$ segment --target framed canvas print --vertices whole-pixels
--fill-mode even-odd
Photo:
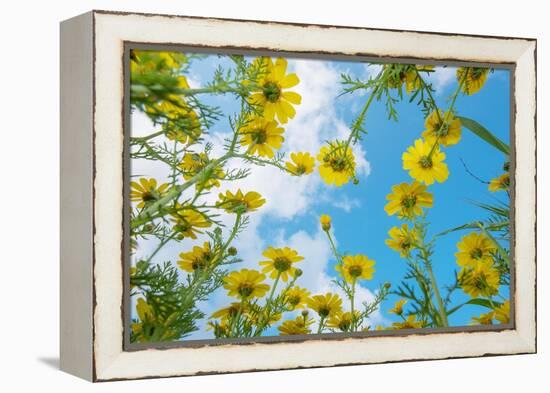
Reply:
[[[481,36],[93,11],[61,23],[61,368],[91,381],[98,381],[528,353],[536,352],[536,158],[536,41],[532,39]]]

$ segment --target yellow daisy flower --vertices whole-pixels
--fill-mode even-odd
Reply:
[[[280,277],[285,283],[289,277],[293,278],[296,268],[292,265],[305,259],[294,250],[288,247],[278,248],[269,247],[261,254],[265,257],[270,259],[268,260],[262,261],[258,264],[264,267],[261,272],[268,274],[273,279],[280,275]]]
[[[495,192],[503,190],[505,191],[509,189],[510,183],[510,178],[509,173],[504,173],[498,177],[491,180],[489,185],[488,188],[491,192]]]
[[[501,324],[506,324],[510,322],[510,302],[507,300],[500,306],[495,309],[494,314],[494,318],[498,320]]]
[[[431,146],[436,140],[444,146],[448,146],[456,144],[461,140],[461,124],[460,119],[456,118],[452,113],[448,112],[443,113],[440,109],[431,113],[425,120],[425,126],[426,130],[421,135],[428,141]]]
[[[449,174],[448,168],[444,161],[446,157],[445,153],[441,152],[438,146],[433,147],[433,143],[430,143],[421,139],[417,139],[412,147],[411,145],[402,156],[403,164],[403,168],[409,171],[410,176],[414,179],[427,185],[433,184],[436,181],[442,183],[448,178]],[[431,157],[429,152],[432,152]]]
[[[371,260],[365,255],[359,254],[355,256],[347,255],[342,258],[342,265],[337,265],[336,270],[341,273],[344,278],[347,282],[352,283],[359,279],[371,280],[375,271],[374,267],[375,261]]]
[[[228,321],[232,318],[236,317],[240,313],[245,313],[247,309],[245,305],[240,302],[233,302],[228,306],[220,309],[214,312],[210,317],[210,319],[221,319],[223,323],[224,321]]]
[[[389,313],[392,313],[398,315],[402,315],[403,313],[403,307],[407,302],[407,300],[405,299],[399,299],[395,304],[393,309],[389,310]]]
[[[409,93],[420,88],[421,84],[420,78],[419,78],[415,69],[419,71],[428,71],[434,69],[434,65],[411,65],[409,69],[405,73],[405,84],[406,92]]]
[[[348,311],[344,312],[337,312],[332,315],[327,322],[327,327],[340,330],[343,332],[349,331],[352,325],[352,313]],[[360,315],[356,310],[355,316],[356,321]]]
[[[143,336],[143,328],[145,324],[155,323],[156,319],[156,315],[152,306],[147,303],[143,298],[138,298],[136,305],[136,311],[139,318],[139,322],[135,322],[131,324],[132,333],[137,336],[139,341],[141,341],[146,338]]]
[[[183,252],[178,255],[180,259],[177,263],[180,268],[188,272],[193,272],[197,270],[201,270],[207,267],[212,261],[214,257],[210,242],[204,242],[202,247],[198,246],[194,246],[192,250],[188,252]]]
[[[293,175],[298,176],[305,175],[312,173],[315,165],[315,159],[308,152],[304,153],[301,152],[297,153],[291,153],[290,157],[292,161],[286,163],[285,165],[288,171],[290,171]]]
[[[184,154],[181,163],[177,166],[184,172],[183,176],[185,180],[190,180],[207,166],[211,162],[204,152],[198,153],[192,153],[188,152]],[[220,180],[224,178],[224,173],[223,169],[219,167],[215,167],[205,181],[198,182],[197,185],[201,188],[206,189],[210,189],[214,187],[218,187],[221,185]]]
[[[278,328],[280,335],[303,335],[311,333],[309,327],[313,322],[313,320],[306,320],[306,318],[302,316],[298,316],[295,320],[287,320],[282,323]]]
[[[412,329],[421,328],[425,325],[423,321],[417,321],[416,319],[416,315],[412,314],[414,315],[409,315],[405,321],[392,323],[391,329]]]
[[[133,181],[129,184],[131,185],[130,200],[133,202],[138,202],[137,207],[140,209],[159,200],[163,195],[169,187],[169,183],[165,183],[157,187],[157,183],[156,179],[152,178],[148,179],[144,178],[140,178],[139,182]]]
[[[242,300],[248,300],[252,298],[260,298],[264,296],[269,289],[269,285],[262,283],[266,279],[265,275],[256,270],[243,269],[241,270],[232,272],[224,278],[224,288],[228,290],[228,296],[238,297]]]
[[[263,109],[263,115],[267,120],[272,120],[276,117],[281,124],[287,123],[288,119],[294,118],[296,112],[293,106],[301,104],[301,96],[295,92],[282,90],[294,87],[299,83],[299,79],[295,73],[286,74],[287,68],[287,60],[282,58],[277,58],[274,63],[271,58],[265,57],[261,57],[255,60],[259,66],[262,67],[262,76],[258,82],[261,91],[250,95],[249,101],[254,105],[260,105]]]
[[[490,239],[483,233],[473,232],[462,237],[460,242],[457,244],[458,252],[454,254],[457,259],[457,264],[460,266],[474,267],[478,262],[492,263],[494,259],[492,255],[497,249],[493,241]]]
[[[456,72],[456,77],[459,82],[465,79],[462,87],[462,91],[464,94],[471,95],[479,91],[483,87],[486,82],[490,68],[464,67],[459,67]]]
[[[404,223],[401,227],[395,227],[391,228],[389,232],[390,239],[386,239],[385,242],[390,248],[400,253],[400,256],[404,258],[409,256],[411,251],[416,246],[414,246],[417,239],[416,231],[413,229],[409,229],[408,224]]]
[[[239,131],[242,136],[240,142],[242,146],[249,146],[249,154],[256,154],[262,157],[274,158],[274,150],[280,149],[284,140],[283,134],[285,129],[278,127],[278,124],[272,120],[268,120],[259,117],[255,117],[247,122]]]
[[[322,295],[315,295],[309,298],[307,302],[308,307],[315,311],[322,318],[326,318],[331,316],[337,313],[342,311],[342,300],[337,294],[329,293]]]
[[[254,211],[265,204],[266,200],[258,193],[253,191],[247,192],[245,195],[239,188],[235,194],[230,191],[226,191],[225,195],[222,193],[219,194],[219,200],[216,205],[222,208],[229,213],[246,213]]]
[[[285,296],[286,304],[292,309],[299,309],[304,308],[310,295],[310,291],[305,288],[295,286],[290,289],[286,291]]]
[[[432,194],[426,191],[428,187],[414,180],[411,184],[406,183],[402,183],[392,186],[392,193],[387,196],[387,200],[389,201],[384,208],[387,214],[391,216],[392,215],[397,214],[399,218],[410,218],[421,215],[423,207],[433,207],[433,198]]]
[[[480,296],[485,297],[489,297],[498,293],[498,291],[500,280],[500,276],[498,271],[491,263],[483,262],[478,262],[474,267],[465,266],[459,273],[458,277],[460,285],[464,292],[471,296],[472,298],[476,298]]]
[[[388,86],[391,88],[400,88],[404,83],[406,92],[409,93],[420,88],[421,82],[416,71],[433,70],[434,66],[426,65],[414,65],[392,64],[388,64],[383,66],[384,69],[391,73],[388,79]]]
[[[328,145],[322,147],[317,157],[319,164],[319,173],[324,182],[329,185],[333,184],[338,187],[348,183],[350,179],[354,177],[355,173],[355,158],[350,148],[346,148],[343,142],[336,141]]]
[[[162,118],[167,119],[161,126],[169,140],[176,141],[183,144],[196,141],[202,134],[200,120],[196,112],[178,96],[171,96],[170,100],[164,100],[146,106],[145,111],[152,119]]]
[[[203,232],[198,228],[209,228],[212,224],[204,214],[192,208],[182,208],[181,206],[177,206],[177,212],[171,214],[172,216],[172,220],[175,224],[172,229],[178,233],[178,238],[181,239],[188,237],[193,239],[197,239],[197,234],[202,234]]]
[[[331,228],[331,218],[329,215],[323,214],[320,218],[320,222],[321,226],[324,231],[329,231]]]
[[[482,314],[478,317],[472,317],[472,324],[477,325],[491,325],[493,324],[494,312],[491,312]]]

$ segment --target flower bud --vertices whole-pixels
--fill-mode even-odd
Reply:
[[[307,310],[303,310],[301,313],[301,315],[305,318],[309,315],[309,311]]]
[[[390,282],[386,282],[384,285],[385,290],[386,289],[390,289],[391,288],[391,284]]]
[[[233,247],[229,247],[227,251],[230,256],[234,256],[237,255],[238,250],[236,249],[238,248]]]
[[[320,222],[323,230],[325,231],[329,231],[331,228],[331,217],[325,214],[323,214],[320,218]]]
[[[294,273],[296,278],[300,277],[303,273],[303,271],[301,270],[302,269],[296,268]]]

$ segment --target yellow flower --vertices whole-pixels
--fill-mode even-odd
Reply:
[[[252,191],[248,192],[245,194],[240,189],[234,194],[230,191],[226,191],[225,195],[222,193],[219,194],[219,200],[216,205],[222,208],[229,213],[245,213],[254,211],[263,205],[266,201],[259,193]]]
[[[324,231],[329,231],[331,228],[331,218],[329,215],[323,214],[322,216],[321,214],[320,220],[321,226]]]
[[[459,119],[455,117],[452,113],[448,112],[443,113],[441,110],[433,111],[426,119],[425,124],[426,130],[421,134],[429,143],[431,145],[436,142],[446,146],[457,144],[461,138],[461,123]]]
[[[416,319],[416,315],[408,315],[407,319],[401,322],[396,322],[392,323],[391,329],[412,329],[421,328],[425,325],[423,321],[417,321]]]
[[[188,237],[193,239],[197,239],[197,234],[202,234],[203,232],[198,228],[209,228],[212,224],[204,214],[192,208],[184,208],[178,205],[176,208],[178,210],[174,213],[172,213],[172,220],[175,224],[172,229],[178,233],[178,238],[181,239]]]
[[[286,162],[285,166],[293,175],[298,176],[305,175],[312,173],[315,165],[315,161],[313,157],[308,152],[304,153],[301,152],[297,153],[290,153],[291,162]]]
[[[426,191],[427,187],[416,181],[414,181],[410,184],[404,183],[392,186],[392,193],[387,196],[387,200],[389,200],[384,209],[389,216],[397,214],[399,218],[410,218],[421,215],[423,207],[433,207],[433,198],[432,194]]]
[[[294,320],[287,320],[282,323],[278,328],[280,335],[303,335],[311,333],[309,327],[313,322],[313,320],[308,320],[303,316],[299,316]]]
[[[269,247],[261,254],[265,257],[270,259],[269,260],[261,261],[259,264],[264,267],[261,272],[269,274],[274,280],[279,274],[281,279],[285,282],[287,281],[289,277],[294,277],[296,269],[293,264],[305,259],[301,256],[296,251],[288,247],[278,248]]]
[[[185,180],[190,180],[201,171],[210,164],[210,160],[204,152],[198,153],[192,153],[188,152],[184,154],[182,161],[178,166],[184,172],[183,176]],[[213,187],[219,187],[221,184],[219,180],[224,178],[224,172],[222,168],[218,167],[213,167],[209,175],[203,180],[196,183],[201,189],[210,189]]]
[[[384,241],[391,248],[400,253],[400,256],[404,258],[409,256],[412,249],[414,249],[417,238],[416,231],[413,229],[410,230],[407,223],[403,223],[401,227],[392,227],[388,233],[391,238]]]
[[[366,255],[357,254],[359,255],[353,256],[349,255],[342,258],[342,265],[337,265],[335,270],[339,271],[347,282],[352,283],[359,279],[371,280],[373,275],[375,271],[374,266],[376,261],[370,260]]]
[[[170,184],[165,183],[157,187],[157,183],[156,179],[152,178],[148,179],[144,178],[140,178],[139,183],[134,181],[131,182],[131,187],[130,198],[132,202],[140,202],[137,204],[137,208],[142,208],[157,201],[161,198],[168,188]]]
[[[285,300],[287,305],[292,309],[298,309],[303,308],[306,303],[309,297],[310,293],[308,289],[295,286],[285,292]]]
[[[414,179],[427,185],[434,183],[434,181],[443,182],[449,177],[449,171],[447,165],[443,162],[446,157],[445,153],[441,152],[438,145],[434,147],[433,142],[425,141],[421,139],[417,139],[412,147],[411,145],[402,156],[403,164],[403,168],[409,171],[410,176]]]
[[[269,285],[263,283],[266,277],[256,270],[243,269],[241,270],[232,272],[224,278],[224,288],[228,290],[228,296],[233,296],[244,300],[248,300],[255,297],[259,298],[264,296],[269,289]]]
[[[340,330],[343,332],[349,331],[352,325],[352,312],[337,312],[332,315],[329,319],[327,323],[327,327]],[[355,316],[356,321],[360,315],[356,310]]]
[[[462,237],[460,242],[457,244],[458,252],[454,254],[457,259],[457,264],[460,266],[474,267],[478,262],[492,263],[493,259],[492,254],[496,251],[496,247],[493,241],[490,239],[483,233],[473,232]]]
[[[344,142],[336,141],[327,146],[323,146],[317,156],[317,159],[319,163],[319,173],[324,182],[329,185],[333,184],[338,187],[348,183],[350,179],[354,177],[355,173],[355,159],[350,147],[345,146]]]
[[[495,309],[494,314],[494,318],[498,320],[501,324],[506,324],[510,322],[510,302],[507,300],[500,306]]]
[[[263,107],[263,116],[269,120],[273,120],[276,116],[281,124],[287,123],[288,119],[294,118],[296,112],[293,106],[301,104],[301,96],[295,92],[282,90],[294,87],[299,83],[299,79],[295,73],[286,74],[287,62],[284,58],[277,58],[274,64],[271,58],[265,57],[256,58],[255,64],[261,68],[261,77],[258,83],[260,88],[260,92],[253,93],[248,100],[253,104]]]
[[[233,302],[228,306],[220,309],[213,313],[210,318],[214,319],[218,318],[225,322],[235,317],[240,313],[246,312],[246,306],[239,302]]]
[[[415,69],[419,71],[430,71],[434,69],[434,66],[430,65],[411,65],[409,69],[405,73],[406,92],[409,93],[420,88],[421,86],[421,81],[416,72]]]
[[[472,317],[472,324],[476,325],[491,325],[493,324],[494,312],[491,312],[482,314],[478,317]]]
[[[471,95],[479,91],[484,85],[487,79],[490,68],[464,67],[459,67],[456,72],[457,79],[460,83],[464,78],[464,82],[462,86],[462,91],[464,94]]]
[[[278,124],[272,120],[268,120],[258,117],[249,120],[239,131],[242,136],[240,143],[244,146],[249,146],[249,154],[257,154],[261,157],[265,157],[274,158],[274,150],[280,149],[284,140],[283,134],[285,129],[278,127]]]
[[[342,299],[338,295],[329,292],[324,295],[315,295],[309,298],[307,302],[308,307],[315,311],[322,318],[326,318],[331,316],[337,313],[342,311]]]
[[[391,88],[400,88],[405,82],[405,88],[407,93],[410,93],[414,90],[421,88],[421,82],[416,71],[433,70],[434,66],[426,65],[427,66],[419,65],[387,64],[382,67],[389,72],[388,85]]]
[[[503,190],[507,191],[510,185],[510,178],[509,173],[504,173],[498,177],[491,180],[490,184],[489,184],[488,188],[491,192],[495,192]]]
[[[476,298],[480,296],[487,297],[497,294],[500,281],[500,276],[498,271],[491,263],[483,262],[478,262],[474,267],[465,266],[459,273],[458,277],[460,285],[465,293],[469,294],[472,298]]]
[[[212,251],[211,246],[209,242],[204,242],[202,247],[196,246],[193,247],[192,251],[179,253],[180,260],[178,262],[179,267],[183,270],[189,272],[193,272],[197,270],[201,270],[205,268],[213,261],[214,255]]]
[[[389,313],[393,313],[397,315],[402,315],[403,313],[403,307],[407,302],[407,300],[405,299],[399,299],[395,304],[393,309],[389,310]]]
[[[201,127],[200,120],[196,112],[179,96],[170,96],[169,100],[164,100],[145,106],[145,113],[154,120],[161,118],[166,120],[162,123],[162,128],[169,140],[174,140],[183,144],[196,141],[201,136]]]

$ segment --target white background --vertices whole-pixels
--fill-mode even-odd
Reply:
[[[3,2],[0,14],[0,173],[0,265],[0,391],[15,392],[28,390],[126,392],[174,391],[197,392],[221,391],[334,392],[491,392],[548,391],[550,362],[550,342],[545,334],[548,330],[548,313],[547,266],[548,250],[543,243],[549,239],[548,208],[544,196],[548,188],[549,157],[546,152],[549,141],[545,125],[549,86],[546,71],[550,67],[548,13],[544,1],[506,1],[434,0],[428,1],[398,0],[378,2],[342,0],[328,2],[288,0],[249,1],[231,0],[171,1],[167,0],[97,1],[39,1],[20,0]],[[333,368],[97,384],[93,385],[58,371],[58,253],[59,177],[58,94],[59,22],[91,9],[101,9],[357,26],[529,37],[538,38],[538,146],[539,190],[538,311],[539,355],[533,355]]]

